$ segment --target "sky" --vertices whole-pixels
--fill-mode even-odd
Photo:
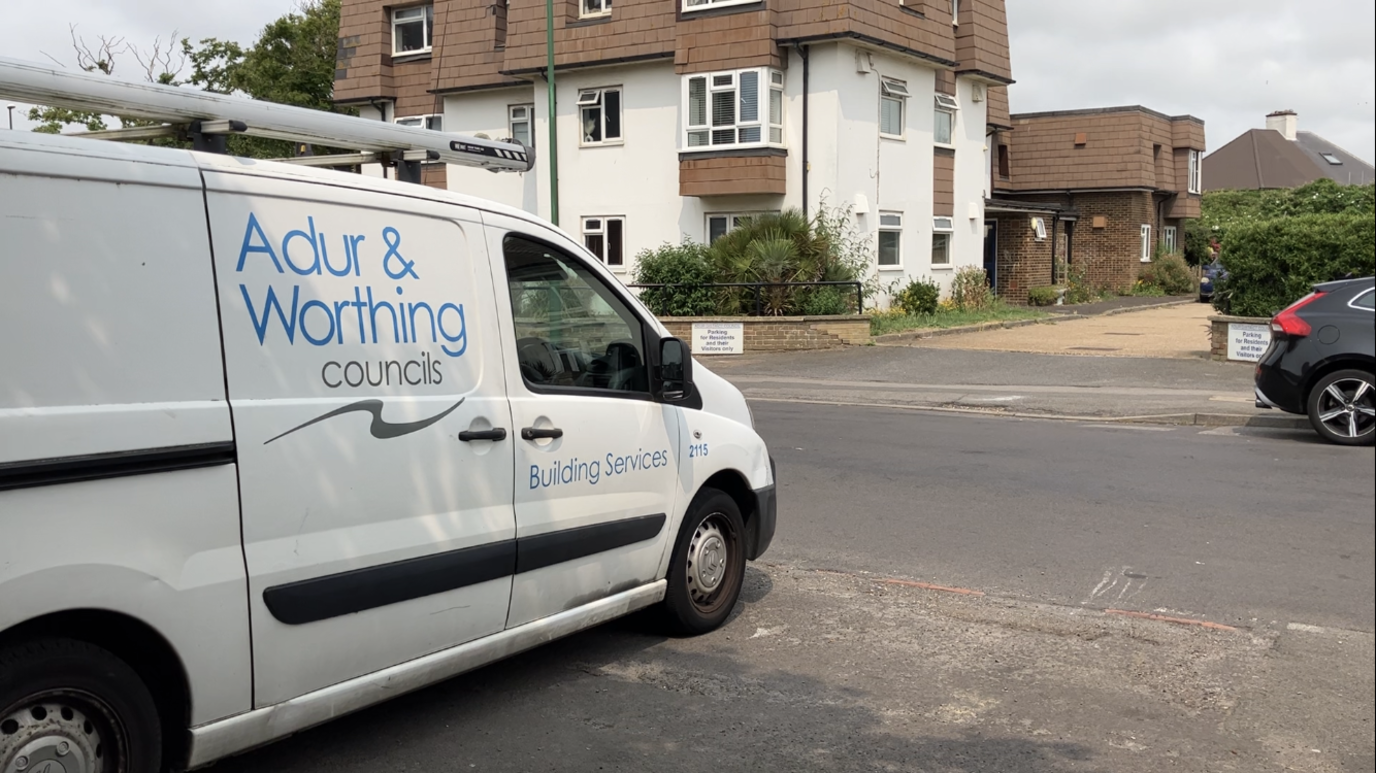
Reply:
[[[1369,0],[1329,0],[1321,3],[1290,0],[1007,0],[1015,85],[1009,91],[1014,113],[1138,104],[1168,114],[1192,114],[1205,120],[1209,150],[1217,149],[1250,128],[1263,128],[1265,114],[1282,108],[1298,111],[1301,130],[1313,131],[1369,162],[1376,156],[1376,5]],[[237,0],[230,2],[171,0],[47,0],[43,2],[8,1],[4,24],[0,26],[0,56],[45,61],[48,53],[70,67],[74,62],[68,24],[93,44],[99,35],[120,36],[146,50],[158,37],[217,37],[251,43],[265,23],[294,8],[295,0]],[[137,63],[128,58],[116,72],[137,78]],[[27,128],[23,109],[15,110],[16,128]]]

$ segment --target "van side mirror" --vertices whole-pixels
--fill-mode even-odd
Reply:
[[[665,402],[678,402],[687,398],[691,391],[692,383],[692,362],[691,353],[686,343],[677,338],[667,337],[659,341],[659,363],[658,368],[659,398]]]

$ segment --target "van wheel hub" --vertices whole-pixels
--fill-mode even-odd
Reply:
[[[29,701],[0,718],[0,773],[102,773],[104,769],[104,749],[99,727],[75,705],[54,696]]]
[[[691,595],[695,601],[702,602],[719,588],[725,576],[729,560],[729,552],[724,534],[716,522],[716,515],[704,520],[695,532],[688,554],[688,570],[687,574]]]

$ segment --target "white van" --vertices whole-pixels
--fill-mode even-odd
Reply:
[[[658,605],[673,628],[694,635],[722,626],[737,600],[746,563],[766,551],[775,530],[776,502],[772,462],[740,392],[705,368],[584,247],[527,213],[422,186],[211,154],[16,132],[0,134],[0,771],[143,772],[199,766],[639,609]]]

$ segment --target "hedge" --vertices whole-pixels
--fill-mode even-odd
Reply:
[[[1311,214],[1261,221],[1235,223],[1229,228],[1222,244],[1222,263],[1229,275],[1216,290],[1214,304],[1220,311],[1244,316],[1269,317],[1309,292],[1313,284],[1329,281],[1350,273],[1356,276],[1370,276],[1376,273],[1376,218],[1369,214]]]

